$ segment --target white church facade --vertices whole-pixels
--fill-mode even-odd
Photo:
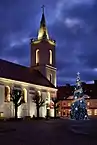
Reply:
[[[43,9],[43,11],[40,26],[37,39],[31,39],[30,46],[31,44],[31,52],[30,50],[31,56],[31,63],[29,67],[27,67],[0,59],[0,117],[10,118],[15,116],[14,105],[12,101],[11,102],[11,98],[10,94],[13,88],[15,88],[23,91],[24,95],[25,103],[22,104],[18,109],[18,117],[32,116],[30,117],[36,116],[36,105],[33,101],[33,97],[34,97],[36,90],[41,96],[42,94],[43,99],[45,102],[43,106],[42,107],[41,106],[39,111],[40,117],[46,117],[47,110],[46,103],[46,101],[49,105],[50,115],[52,118],[54,115],[54,111],[52,97],[57,97],[56,78],[56,74],[55,45],[55,41],[50,39],[48,33],[45,20],[44,11]]]

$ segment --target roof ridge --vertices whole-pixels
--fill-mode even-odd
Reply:
[[[8,61],[4,59],[0,59],[0,61],[7,63],[13,64],[21,67],[28,68],[29,68],[29,67],[19,64],[9,61]]]
[[[46,79],[55,89],[56,87],[43,75],[39,70],[35,70],[39,73],[40,73],[40,75]]]

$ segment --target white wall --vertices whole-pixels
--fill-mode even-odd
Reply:
[[[2,111],[4,117],[4,85],[0,85],[0,114]]]
[[[54,117],[54,109],[50,109],[50,116],[53,117]]]
[[[33,99],[35,91],[33,90],[29,91],[31,90],[28,90],[28,97],[27,102],[28,100],[27,104],[28,102],[28,112],[29,116],[34,117],[32,116],[36,116],[36,105],[33,101]]]
[[[46,117],[46,103],[44,103],[43,106],[40,107],[40,117]],[[42,96],[44,101],[46,101],[47,96],[47,92],[41,92]]]
[[[4,100],[4,92],[5,94],[4,89],[4,85],[0,85],[0,106],[3,104]]]
[[[33,90],[30,91],[35,92],[31,94],[29,91],[29,86],[26,87],[27,91],[27,102],[21,105],[18,109],[18,117],[31,116],[32,118],[34,114],[35,117],[37,115],[36,111],[37,113],[36,108],[36,104],[32,101],[32,97],[36,94],[35,93],[36,88],[33,88]],[[14,106],[13,102],[4,102],[5,100],[5,86],[14,86],[14,83],[12,84],[5,83],[5,85],[0,85],[0,112],[3,112],[4,116],[4,117],[11,118],[9,117],[14,117],[15,112],[14,110]],[[40,106],[39,114],[40,112],[40,117],[46,117],[46,112],[47,114],[46,109],[46,102],[41,108]],[[45,102],[48,95],[49,97],[48,99],[50,102],[50,94],[49,96],[47,91],[47,90],[44,91],[40,90],[42,94],[42,96]],[[53,116],[54,112],[54,111],[52,108],[50,111],[50,115]],[[24,88],[21,84],[21,88],[24,89],[25,87]],[[38,89],[37,90],[38,92]]]
[[[21,104],[18,108],[18,117],[21,118],[25,116],[28,116],[28,104],[26,103]]]

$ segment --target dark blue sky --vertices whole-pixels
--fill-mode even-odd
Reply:
[[[50,1],[42,0],[0,0],[0,58],[2,58],[14,62],[24,65],[29,66],[30,62],[30,51],[29,38],[37,36],[37,32],[39,28],[39,24],[41,17],[41,7],[44,3],[45,7],[45,13],[49,35],[56,40],[57,44],[56,48],[57,70],[57,79],[59,85],[63,85],[66,83],[75,83],[76,73],[79,71],[81,74],[81,79],[84,81],[91,81],[97,78],[97,0],[48,0]]]

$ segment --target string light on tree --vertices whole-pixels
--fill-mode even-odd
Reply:
[[[80,74],[78,71],[76,81],[76,85],[74,91],[74,95],[73,99],[74,97],[72,104],[71,103],[71,108],[70,115],[71,119],[80,120],[84,120],[88,118],[87,112],[85,99],[82,87],[80,79]]]

